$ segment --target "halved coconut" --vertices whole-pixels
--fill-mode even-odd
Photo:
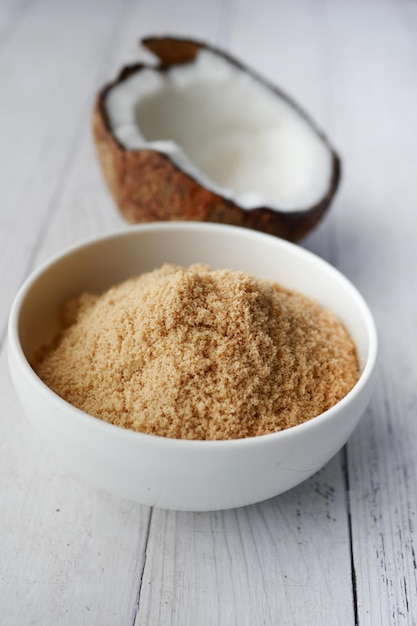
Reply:
[[[200,42],[169,37],[153,37],[143,40],[143,45],[160,59],[158,65],[136,64],[123,69],[117,79],[101,89],[96,102],[93,127],[98,156],[107,184],[123,216],[132,223],[162,220],[198,220],[239,225],[271,233],[295,242],[315,226],[329,206],[338,186],[340,174],[339,158],[322,133],[304,112],[287,96],[225,53]]]

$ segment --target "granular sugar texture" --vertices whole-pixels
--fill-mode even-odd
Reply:
[[[85,294],[67,303],[64,313],[63,329],[52,346],[41,348],[33,368],[49,387],[73,405],[98,418],[135,431],[175,438],[209,440],[241,438],[275,432],[304,422],[328,409],[344,397],[358,380],[359,373],[355,346],[341,323],[334,315],[303,295],[242,272],[227,270],[214,271],[205,266],[195,265],[185,268],[166,264],[159,269],[128,280],[100,295]]]

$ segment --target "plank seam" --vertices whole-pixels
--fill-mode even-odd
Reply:
[[[344,478],[346,498],[347,514],[348,530],[350,554],[352,591],[352,597],[354,616],[354,622],[355,626],[359,626],[358,600],[357,589],[357,581],[353,545],[353,536],[352,519],[350,501],[350,485],[348,467],[348,457],[347,446],[345,445],[343,449],[342,458],[343,465],[342,470]]]
[[[141,595],[144,576],[147,559],[147,554],[152,520],[153,514],[153,508],[151,508],[146,531],[145,543],[143,561],[139,577],[139,582],[135,601],[135,605],[133,610],[133,614],[131,622],[131,626],[135,626],[136,620],[139,612]]]

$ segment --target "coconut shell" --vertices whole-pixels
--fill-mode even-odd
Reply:
[[[109,189],[122,216],[130,223],[139,223],[166,220],[191,220],[221,223],[245,227],[269,233],[294,242],[299,240],[315,227],[327,211],[337,190],[340,178],[340,159],[321,132],[300,108],[284,94],[248,70],[236,60],[215,48],[199,42],[169,37],[153,37],[143,40],[142,44],[160,59],[160,65],[156,68],[163,71],[174,65],[191,62],[195,59],[199,49],[204,47],[222,56],[238,67],[250,73],[291,104],[310,124],[328,147],[332,157],[332,174],[327,192],[322,199],[311,208],[293,211],[282,211],[264,206],[248,210],[242,208],[230,200],[205,188],[202,184],[185,173],[164,154],[150,149],[131,150],[124,148],[116,139],[112,133],[105,105],[107,92],[131,75],[150,66],[139,63],[123,68],[116,80],[104,87],[97,96],[93,118],[93,133],[99,162]]]

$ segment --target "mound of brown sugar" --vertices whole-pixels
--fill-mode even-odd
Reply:
[[[73,405],[98,418],[129,429],[173,438],[194,439],[231,439],[266,434],[293,426],[318,415],[342,399],[358,380],[359,374],[355,347],[340,321],[307,297],[242,272],[225,270],[213,271],[206,266],[196,265],[187,268],[165,265],[159,269],[129,280],[100,295],[84,294],[66,304],[63,329],[53,345],[42,349],[35,360],[34,369],[49,387]]]

